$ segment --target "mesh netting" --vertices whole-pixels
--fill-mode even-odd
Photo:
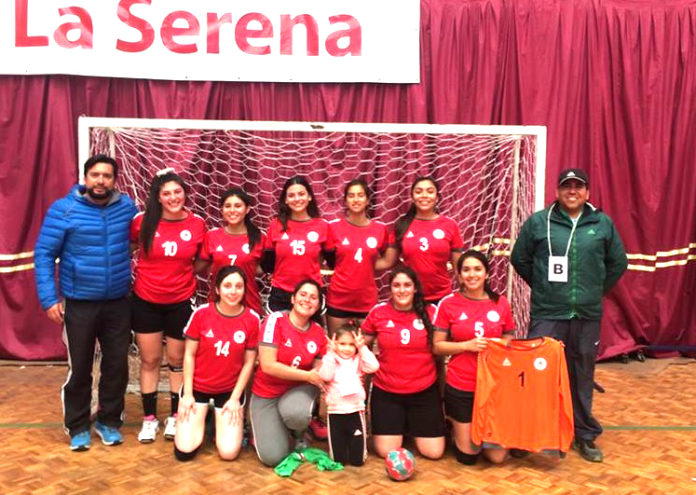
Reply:
[[[343,187],[350,180],[362,175],[374,191],[370,216],[391,226],[410,206],[410,187],[415,177],[426,174],[435,177],[440,187],[439,212],[458,221],[465,245],[487,252],[491,257],[491,280],[493,289],[507,294],[511,301],[518,329],[524,332],[529,324],[528,289],[524,283],[509,267],[510,238],[514,238],[520,225],[533,211],[536,137],[515,135],[386,132],[268,131],[184,129],[92,127],[90,131],[90,153],[106,153],[116,157],[121,167],[118,186],[132,196],[142,210],[147,194],[148,185],[156,171],[166,167],[173,167],[189,185],[188,207],[205,218],[209,228],[220,225],[219,198],[229,186],[241,186],[255,198],[254,220],[264,231],[275,214],[282,185],[289,177],[299,174],[309,177],[322,215],[329,220],[343,215]],[[200,298],[205,299],[206,284],[201,284]],[[381,296],[385,296],[383,275],[380,280]],[[267,294],[269,288],[266,282],[262,292]]]

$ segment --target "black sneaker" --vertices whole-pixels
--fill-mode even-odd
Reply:
[[[512,448],[509,451],[511,457],[515,458],[520,459],[526,458],[530,453],[529,451],[520,449]]]
[[[586,440],[581,439],[573,441],[573,448],[577,450],[584,459],[591,462],[603,462],[603,456],[602,452],[598,446],[591,440]]]

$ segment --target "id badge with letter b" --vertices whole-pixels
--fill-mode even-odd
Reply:
[[[548,275],[548,280],[551,282],[557,282],[568,283],[568,256],[549,256]]]

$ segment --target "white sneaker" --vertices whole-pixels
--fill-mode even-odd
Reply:
[[[159,429],[159,421],[155,418],[153,419],[144,419],[142,425],[141,429],[138,435],[138,441],[142,443],[150,443],[154,442],[157,433]]]
[[[165,420],[164,437],[167,440],[174,440],[176,431],[176,416],[170,416]]]

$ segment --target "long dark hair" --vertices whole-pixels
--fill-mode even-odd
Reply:
[[[225,266],[219,270],[216,276],[215,281],[216,294],[215,295],[215,301],[218,302],[220,301],[220,296],[219,292],[220,286],[224,279],[228,276],[235,273],[239,274],[242,279],[244,283],[244,291],[246,296],[247,279],[245,274],[243,270],[238,266]]]
[[[159,196],[162,186],[168,182],[175,182],[184,189],[186,196],[188,196],[188,192],[187,187],[182,178],[171,170],[161,174],[155,175],[151,183],[141,226],[139,238],[146,254],[150,252],[157,228],[162,215],[162,207],[159,201]]]
[[[413,269],[405,265],[399,265],[393,269],[389,277],[389,283],[390,287],[397,275],[404,274],[413,281],[415,290],[413,300],[413,310],[426,327],[428,343],[431,347],[435,328],[431,321],[426,308],[427,303],[423,297],[422,287],[417,275]]]
[[[460,275],[465,259],[469,258],[473,258],[481,262],[484,267],[486,274],[490,275],[490,268],[488,258],[482,253],[476,250],[469,249],[460,256],[456,264],[457,274]],[[484,284],[484,291],[493,302],[497,303],[500,297],[498,293],[492,290],[489,283],[489,277],[486,277]]]
[[[290,208],[285,202],[287,191],[291,185],[302,185],[306,190],[311,198],[307,206],[307,212],[311,218],[317,218],[321,216],[316,201],[314,194],[308,180],[303,176],[298,176],[290,177],[284,184],[279,198],[278,207],[278,219],[281,223],[283,232],[287,230],[287,224],[291,214]]]
[[[345,186],[343,193],[343,199],[345,203],[350,188],[354,186],[360,186],[363,190],[367,198],[368,202],[366,212],[367,216],[371,216],[372,198],[373,194],[365,179],[361,177],[350,180]]]
[[[237,197],[247,206],[247,212],[244,218],[244,224],[247,231],[249,250],[251,252],[256,244],[261,240],[261,231],[255,224],[253,221],[251,212],[249,209],[253,200],[249,194],[248,194],[242,189],[238,187],[232,187],[224,192],[221,197],[220,203],[219,205],[221,210],[225,202],[230,197]]]
[[[400,247],[404,236],[416,215],[417,212],[415,204],[411,200],[411,205],[406,213],[398,219],[395,225],[396,242]],[[435,187],[436,191],[439,196],[439,187],[433,176],[419,176],[414,181],[410,189],[411,199],[414,191],[417,184],[424,181],[430,181]]]
[[[307,284],[313,285],[317,289],[318,293],[318,308],[316,312],[312,315],[310,319],[315,322],[321,326],[322,324],[322,320],[321,315],[324,308],[324,293],[322,288],[320,284],[316,281],[310,278],[306,278],[296,284],[292,292],[293,300],[297,294],[302,287]]]

